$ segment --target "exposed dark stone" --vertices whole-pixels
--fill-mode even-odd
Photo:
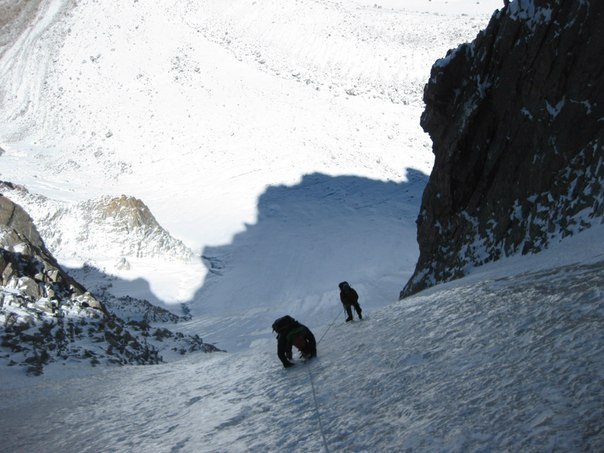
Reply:
[[[22,288],[27,296],[37,299],[46,294],[61,293],[63,298],[79,297],[88,301],[89,306],[99,310],[105,314],[107,313],[102,305],[88,294],[85,288],[69,276],[61,267],[45,246],[30,216],[19,206],[0,194],[0,251],[2,258],[2,286],[13,286],[17,288]]]
[[[95,297],[63,270],[46,248],[29,215],[18,205],[0,195],[0,350],[5,356],[0,355],[0,364],[24,366],[27,374],[34,376],[42,375],[45,365],[60,360],[78,360],[93,366],[103,363],[112,364],[156,364],[163,361],[158,347],[150,342],[165,343],[174,350],[189,352],[199,351],[208,352],[219,351],[214,346],[206,344],[196,335],[175,335],[164,328],[163,338],[153,337],[149,320],[166,320],[149,305],[143,320],[127,323],[111,312]],[[130,300],[143,306],[143,301]]]
[[[548,0],[535,0],[531,2],[513,2],[494,14],[487,28],[471,43],[460,46],[434,65],[424,95],[426,107],[420,124],[432,137],[435,164],[423,196],[421,209],[417,220],[420,255],[414,274],[400,294],[404,297],[437,283],[463,276],[468,268],[517,253],[533,253],[542,250],[555,237],[564,237],[601,222],[604,215],[603,181],[604,117],[604,1],[594,0],[577,2]]]

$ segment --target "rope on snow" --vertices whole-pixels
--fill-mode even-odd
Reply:
[[[330,451],[328,447],[325,435],[323,424],[320,413],[318,404],[314,382],[313,376],[309,368],[307,368],[311,385],[312,392],[315,409],[317,416],[321,433],[323,443],[326,453]],[[317,342],[317,346],[318,345],[336,321],[340,314],[338,313],[331,323],[327,328],[321,337]]]
[[[330,329],[332,327],[339,316],[339,312],[331,323],[327,328],[321,337],[317,342],[317,346],[325,336]]]
[[[329,449],[327,443],[324,431],[324,429],[320,413],[318,406],[317,398],[312,374],[309,367],[308,372],[310,380],[312,391],[315,408],[317,415],[318,420],[323,443],[326,453],[329,453]]]

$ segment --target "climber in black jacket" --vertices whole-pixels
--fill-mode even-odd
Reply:
[[[359,297],[357,292],[345,281],[338,284],[340,291],[340,300],[343,305],[347,315],[346,323],[353,320],[352,307],[354,307],[359,319],[362,319],[362,310],[358,302]]]
[[[314,335],[307,327],[300,323],[290,316],[286,315],[278,319],[273,323],[272,328],[277,334],[278,347],[277,354],[286,369],[294,365],[290,360],[292,359],[292,347],[294,346],[301,351],[301,358],[308,359],[316,356],[316,343]]]

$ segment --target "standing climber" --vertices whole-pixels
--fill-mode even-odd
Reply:
[[[277,353],[284,367],[289,368],[295,364],[290,361],[292,358],[292,346],[295,346],[301,353],[300,357],[304,359],[308,359],[316,357],[316,343],[315,338],[311,331],[305,326],[297,321],[289,315],[276,319],[272,325],[273,330],[277,333],[278,348]]]
[[[358,293],[350,286],[348,282],[344,281],[338,284],[340,291],[340,299],[342,303],[347,314],[346,322],[353,321],[352,307],[354,307],[359,319],[362,319],[362,311],[358,302]]]

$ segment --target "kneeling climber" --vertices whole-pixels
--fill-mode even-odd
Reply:
[[[290,316],[286,315],[278,319],[273,323],[272,328],[277,334],[278,347],[277,352],[279,358],[286,368],[290,367],[294,365],[290,360],[292,359],[292,346],[295,346],[301,353],[300,358],[308,359],[316,356],[316,343],[314,335],[307,327],[300,323]]]

